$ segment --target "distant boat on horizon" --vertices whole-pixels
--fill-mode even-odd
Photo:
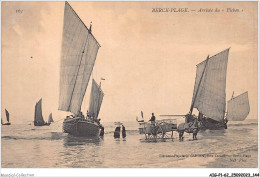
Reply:
[[[48,126],[51,124],[46,122],[45,122],[42,115],[42,98],[36,103],[35,108],[34,122],[34,126]]]
[[[231,99],[227,102],[227,116],[226,116],[228,120],[238,121],[242,121],[245,120],[248,115],[250,111],[250,106],[249,102],[248,91],[245,92],[235,97],[232,95]]]
[[[48,119],[48,123],[54,122],[52,115],[52,113],[50,113]]]
[[[10,117],[9,119],[9,113],[6,108],[5,111],[7,123],[3,123],[2,117],[1,120],[1,125],[11,125],[11,123],[9,121]]]

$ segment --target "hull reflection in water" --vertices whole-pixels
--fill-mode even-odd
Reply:
[[[87,145],[89,144],[94,145],[92,144],[98,145],[100,144],[100,140],[102,140],[98,137],[91,138],[85,137],[79,137],[71,135],[68,135],[68,136],[64,138],[64,146],[70,146],[83,145]]]

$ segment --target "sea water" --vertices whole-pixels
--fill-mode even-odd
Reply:
[[[229,121],[227,130],[206,131],[198,133],[198,140],[192,140],[192,134],[184,133],[184,139],[181,143],[178,138],[178,133],[174,131],[173,139],[155,139],[145,140],[145,135],[140,135],[138,131],[139,126],[137,122],[125,122],[126,132],[126,138],[114,139],[113,132],[116,126],[112,123],[103,123],[105,130],[105,134],[103,138],[95,139],[90,139],[82,137],[74,137],[62,132],[62,122],[54,122],[49,126],[37,127],[26,124],[13,124],[9,126],[1,126],[1,163],[3,168],[199,168],[203,167],[212,168],[216,167],[219,168],[256,168],[258,165],[258,127],[257,120],[251,120],[249,119],[242,122],[235,122]]]

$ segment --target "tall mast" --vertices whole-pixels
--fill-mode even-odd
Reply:
[[[209,58],[209,56],[208,54],[206,61],[206,63],[201,76],[197,89],[194,99],[190,108],[190,110],[189,114],[192,115],[192,113],[194,106],[195,101],[198,93],[201,82],[205,72]]]

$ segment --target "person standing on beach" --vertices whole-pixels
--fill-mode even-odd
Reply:
[[[126,131],[124,125],[122,125],[122,138],[125,138],[126,136]]]

